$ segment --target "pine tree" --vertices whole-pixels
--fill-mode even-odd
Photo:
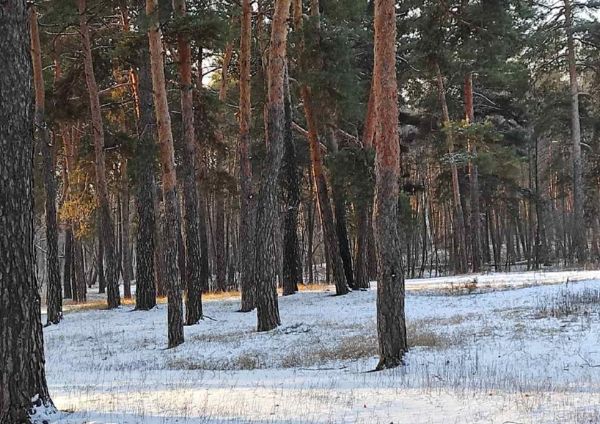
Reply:
[[[31,423],[30,415],[34,410],[52,412],[54,407],[48,391],[45,374],[44,352],[40,311],[40,300],[35,273],[33,189],[33,177],[34,123],[31,81],[33,77],[30,53],[29,28],[26,1],[12,0],[0,6],[0,24],[3,34],[0,38],[0,69],[0,144],[4,152],[0,157],[0,178],[4,182],[0,187],[0,262],[5,265],[0,268],[0,355],[2,363],[0,367],[0,423]]]
[[[177,346],[184,342],[183,323],[183,310],[179,268],[178,263],[178,239],[180,235],[180,223],[178,203],[176,189],[177,184],[173,140],[165,80],[161,31],[158,18],[158,0],[146,0],[146,14],[149,20],[148,33],[155,112],[160,152],[160,159],[162,175],[162,188],[165,207],[165,228],[166,250],[165,255],[168,298],[168,344],[170,348]]]
[[[398,209],[400,156],[398,132],[398,91],[396,79],[396,25],[395,2],[391,0],[375,0],[375,15],[374,19],[375,35],[373,81],[375,116],[375,135],[376,157],[375,161],[376,183],[374,222],[376,234],[378,263],[377,308],[377,322],[380,359],[376,369],[392,368],[402,364],[403,356],[408,349],[404,306],[405,289],[398,231]]]

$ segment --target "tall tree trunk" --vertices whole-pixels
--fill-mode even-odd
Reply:
[[[326,179],[324,174],[319,142],[318,137],[316,120],[311,102],[311,89],[307,85],[303,85],[300,90],[308,127],[308,134],[311,158],[313,180],[315,184],[321,217],[325,245],[330,259],[334,283],[336,287],[336,295],[342,295],[348,293],[349,289],[347,283],[342,259],[340,253],[339,245],[335,227],[334,218],[329,195]]]
[[[46,265],[48,279],[47,288],[47,324],[58,324],[62,317],[62,296],[58,255],[58,236],[56,202],[56,187],[54,163],[49,129],[45,120],[45,90],[42,69],[42,61],[36,7],[31,6],[29,12],[31,36],[31,52],[33,68],[33,77],[35,93],[35,124],[38,136],[38,141],[42,157],[45,192],[45,215],[47,248]]]
[[[160,30],[157,10],[158,6],[158,0],[146,0],[146,14],[149,20],[148,34],[151,64],[153,93],[160,151],[160,160],[162,172],[162,187],[165,206],[166,264],[166,273],[168,296],[168,344],[169,348],[175,347],[184,342],[183,323],[183,308],[179,269],[177,259],[178,245],[178,233],[180,233],[180,224],[178,203],[176,189],[176,173],[172,131],[168,105],[164,68],[161,30]]]
[[[337,238],[345,275],[348,286],[353,289],[355,288],[352,261],[352,257],[348,235],[347,227],[346,198],[341,180],[339,182],[339,176],[333,172],[331,188],[335,219]],[[338,143],[335,134],[331,131],[330,141],[331,140],[332,153],[335,154],[338,152]]]
[[[105,256],[104,241],[102,235],[98,233],[97,238],[97,245],[98,243],[97,251],[96,264],[98,276],[99,293],[105,293],[106,289],[106,282],[104,260]],[[101,219],[99,216],[98,221],[98,228],[101,228]]]
[[[201,270],[201,255],[199,233],[198,190],[196,182],[196,144],[194,122],[191,58],[191,47],[187,36],[182,33],[177,34],[180,78],[181,104],[184,143],[183,168],[184,221],[186,237],[186,268],[185,283],[187,288],[186,307],[186,325],[195,325],[202,317],[202,306],[201,297],[202,293]],[[185,0],[173,0],[173,8],[178,19],[185,19],[187,14]]]
[[[378,275],[377,294],[377,322],[380,359],[376,369],[392,368],[402,364],[404,354],[408,348],[406,332],[404,305],[405,290],[398,227],[398,210],[400,159],[398,131],[398,91],[396,79],[396,25],[395,4],[394,0],[376,0],[374,20],[375,36],[373,77],[376,117],[376,133],[375,137],[376,155],[375,161],[376,187],[374,221],[377,238]]]
[[[138,138],[133,162],[136,186],[135,200],[138,219],[138,227],[136,243],[136,310],[150,310],[156,306],[157,285],[155,275],[155,236],[156,232],[155,189],[155,157],[156,153],[155,138],[155,124],[153,107],[150,56],[146,34],[140,34],[144,41],[140,45],[138,56],[137,85],[139,114],[137,125]],[[145,19],[143,13],[145,0],[135,0],[139,15],[138,19],[141,23]]]
[[[269,331],[280,325],[276,281],[277,268],[279,262],[276,256],[276,244],[275,236],[277,231],[279,214],[278,201],[279,176],[284,150],[285,125],[284,82],[288,31],[287,24],[290,7],[290,0],[276,0],[272,24],[268,66],[267,133],[268,145],[265,167],[261,176],[261,185],[258,192],[256,216],[255,241],[255,275],[257,286],[257,331]]]
[[[239,230],[240,252],[240,262],[241,312],[248,312],[254,309],[256,300],[256,286],[253,266],[254,262],[253,241],[251,237],[254,233],[254,226],[255,198],[252,183],[252,170],[249,151],[250,145],[251,99],[251,35],[252,13],[250,0],[242,0],[242,9],[240,43],[240,74],[239,89],[240,93],[239,106],[239,152],[240,198],[240,219]]]
[[[573,14],[571,0],[564,0],[565,28],[567,35],[567,48],[569,72],[570,84],[571,106],[571,128],[572,150],[573,174],[573,210],[572,231],[574,252],[576,260],[581,264],[587,260],[588,250],[584,220],[584,193],[583,170],[581,146],[581,134],[579,108],[579,90],[577,77],[575,43],[574,44]]]
[[[467,256],[464,217],[461,198],[458,170],[454,158],[450,157],[450,161],[452,181],[453,204],[455,224],[455,241],[456,247],[455,272],[464,274],[467,270]],[[434,62],[434,67],[436,75],[439,101],[442,109],[442,115],[443,123],[447,130],[446,135],[446,139],[450,156],[454,154],[454,138],[450,127],[451,123],[447,104],[443,77],[438,63]]]
[[[82,47],[84,55],[84,67],[86,83],[88,90],[92,123],[92,133],[94,142],[97,201],[98,211],[100,215],[101,223],[99,230],[104,243],[104,248],[106,261],[107,301],[109,308],[117,308],[120,304],[120,297],[118,279],[118,267],[113,230],[113,221],[109,203],[108,190],[106,178],[104,144],[104,132],[100,107],[99,95],[94,70],[88,21],[86,0],[78,0],[80,32],[82,39]]]
[[[210,275],[209,262],[209,248],[208,239],[207,218],[206,187],[204,187],[203,181],[205,178],[205,148],[196,149],[198,153],[197,160],[197,169],[199,194],[198,199],[198,208],[199,216],[198,220],[199,228],[199,239],[201,251],[201,267],[200,271],[201,285],[202,290],[209,291],[209,279]],[[196,119],[196,124],[199,124],[202,119],[202,92],[203,88],[202,81],[203,76],[202,67],[202,55],[203,50],[201,46],[198,46],[198,55],[196,91],[199,105],[196,112],[199,119]]]
[[[121,215],[122,225],[122,245],[121,249],[122,265],[123,286],[124,290],[124,297],[128,299],[132,298],[131,289],[131,281],[132,277],[131,272],[132,267],[131,262],[130,237],[130,196],[129,187],[128,164],[128,160],[124,158],[122,165],[122,211]]]
[[[70,226],[68,226],[65,231],[64,253],[64,257],[63,284],[64,298],[73,298],[72,286],[73,276],[72,272],[73,268],[73,232]]]
[[[219,187],[215,194],[215,250],[216,268],[215,272],[217,289],[222,291],[226,291],[226,281],[227,267],[226,254],[225,231],[225,193],[223,187]],[[229,43],[226,47],[221,72],[221,83],[219,93],[219,101],[224,104],[227,94],[228,69],[233,53],[233,44]],[[216,156],[216,167],[219,172],[224,172],[225,156],[221,149]],[[219,129],[217,132],[217,138],[221,143],[225,143],[224,133]]]
[[[284,83],[285,109],[284,148],[282,180],[285,201],[284,214],[283,259],[283,295],[291,295],[298,291],[298,283],[302,282],[302,273],[301,254],[298,236],[298,217],[300,202],[300,180],[296,150],[292,130],[292,107],[289,86],[289,72],[286,64],[286,69]]]
[[[470,216],[471,220],[471,250],[472,272],[480,272],[482,261],[481,236],[481,223],[480,200],[478,170],[478,166],[474,161],[477,156],[477,146],[472,142],[468,142],[470,154],[469,163],[470,200],[471,212]],[[473,96],[473,84],[472,73],[468,72],[465,76],[464,87],[465,118],[468,125],[474,124],[475,119],[474,115]]]
[[[323,170],[323,162],[321,156],[319,139],[318,134],[318,126],[314,112],[312,102],[311,87],[303,83],[300,89],[300,93],[304,108],[305,115],[308,128],[308,137],[310,149],[312,174],[316,190],[324,236],[324,243],[327,250],[330,261],[332,273],[337,295],[343,295],[349,292],[348,284],[338,242],[333,212],[331,205],[326,179]],[[320,28],[320,17],[319,4],[318,0],[311,0],[310,12],[312,17],[316,20],[317,30]],[[303,22],[300,18],[299,23]]]
[[[26,423],[31,421],[30,415],[34,410],[52,412],[54,407],[48,391],[45,374],[43,341],[40,311],[40,300],[35,273],[33,189],[34,122],[31,85],[32,73],[28,20],[25,1],[12,0],[0,3],[0,27],[2,31],[0,42],[0,137],[2,152],[0,156],[0,213],[0,266],[0,405],[0,423]]]

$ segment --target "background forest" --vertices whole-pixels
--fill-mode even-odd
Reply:
[[[401,185],[399,230],[406,275],[412,278],[465,272],[579,266],[596,263],[600,258],[599,136],[600,33],[595,2],[490,1],[472,2],[403,2],[397,6],[398,40],[397,64],[400,99]],[[166,294],[164,258],[166,222],[157,144],[151,130],[143,84],[148,82],[147,19],[143,13],[143,2],[111,1],[80,2],[53,0],[38,3],[40,47],[47,103],[48,145],[38,144],[36,189],[38,222],[36,236],[42,283],[51,278],[42,265],[48,250],[43,205],[56,195],[60,262],[65,297],[84,301],[86,288],[97,283],[101,293],[106,289],[106,277],[116,282],[115,272],[123,279],[125,297],[131,297],[130,283],[153,260],[144,278],[155,283],[158,295]],[[350,288],[364,288],[377,274],[370,214],[374,190],[372,100],[370,104],[373,51],[372,5],[352,0],[322,1],[295,7],[287,55],[286,140],[276,213],[282,217],[275,245],[280,260],[275,269],[286,294],[294,292],[296,284],[333,280],[340,262]],[[266,72],[272,5],[267,0],[250,4],[251,26],[241,19],[244,3],[193,1],[184,13],[173,11],[171,2],[160,2],[160,27],[164,36],[165,81],[175,149],[178,202],[185,218],[179,233],[179,268],[200,274],[205,290],[222,291],[237,289],[251,269],[245,262],[253,255],[248,216],[256,209],[254,193],[266,169],[265,126]],[[177,43],[183,39],[189,42],[189,81],[182,80]],[[93,127],[103,127],[104,151],[96,152]],[[186,127],[185,100],[193,103],[192,129]],[[199,250],[184,243],[193,226],[192,239],[198,238]],[[98,154],[106,156],[105,169],[99,168]]]

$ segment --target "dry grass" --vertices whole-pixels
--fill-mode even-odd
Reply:
[[[561,319],[576,315],[589,315],[592,311],[600,302],[600,289],[586,289],[580,292],[571,292],[568,288],[564,288],[558,294],[553,297],[548,297],[538,300],[532,316],[536,318],[549,318],[549,317]]]

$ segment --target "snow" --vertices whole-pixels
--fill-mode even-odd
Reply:
[[[332,290],[300,293],[279,299],[283,326],[269,333],[256,333],[256,313],[236,313],[240,301],[235,298],[205,301],[204,313],[211,318],[185,329],[186,343],[174,349],[166,349],[166,304],[144,313],[126,305],[116,310],[96,310],[67,313],[62,324],[45,328],[47,378],[55,405],[65,413],[55,423],[289,423],[559,423],[600,422],[600,305],[588,301],[600,292],[600,272],[576,272],[495,274],[407,281],[406,308],[409,340],[412,344],[405,367],[373,373],[376,362],[375,290],[363,291],[335,297]],[[572,313],[553,317],[551,313],[565,303],[572,307]]]

